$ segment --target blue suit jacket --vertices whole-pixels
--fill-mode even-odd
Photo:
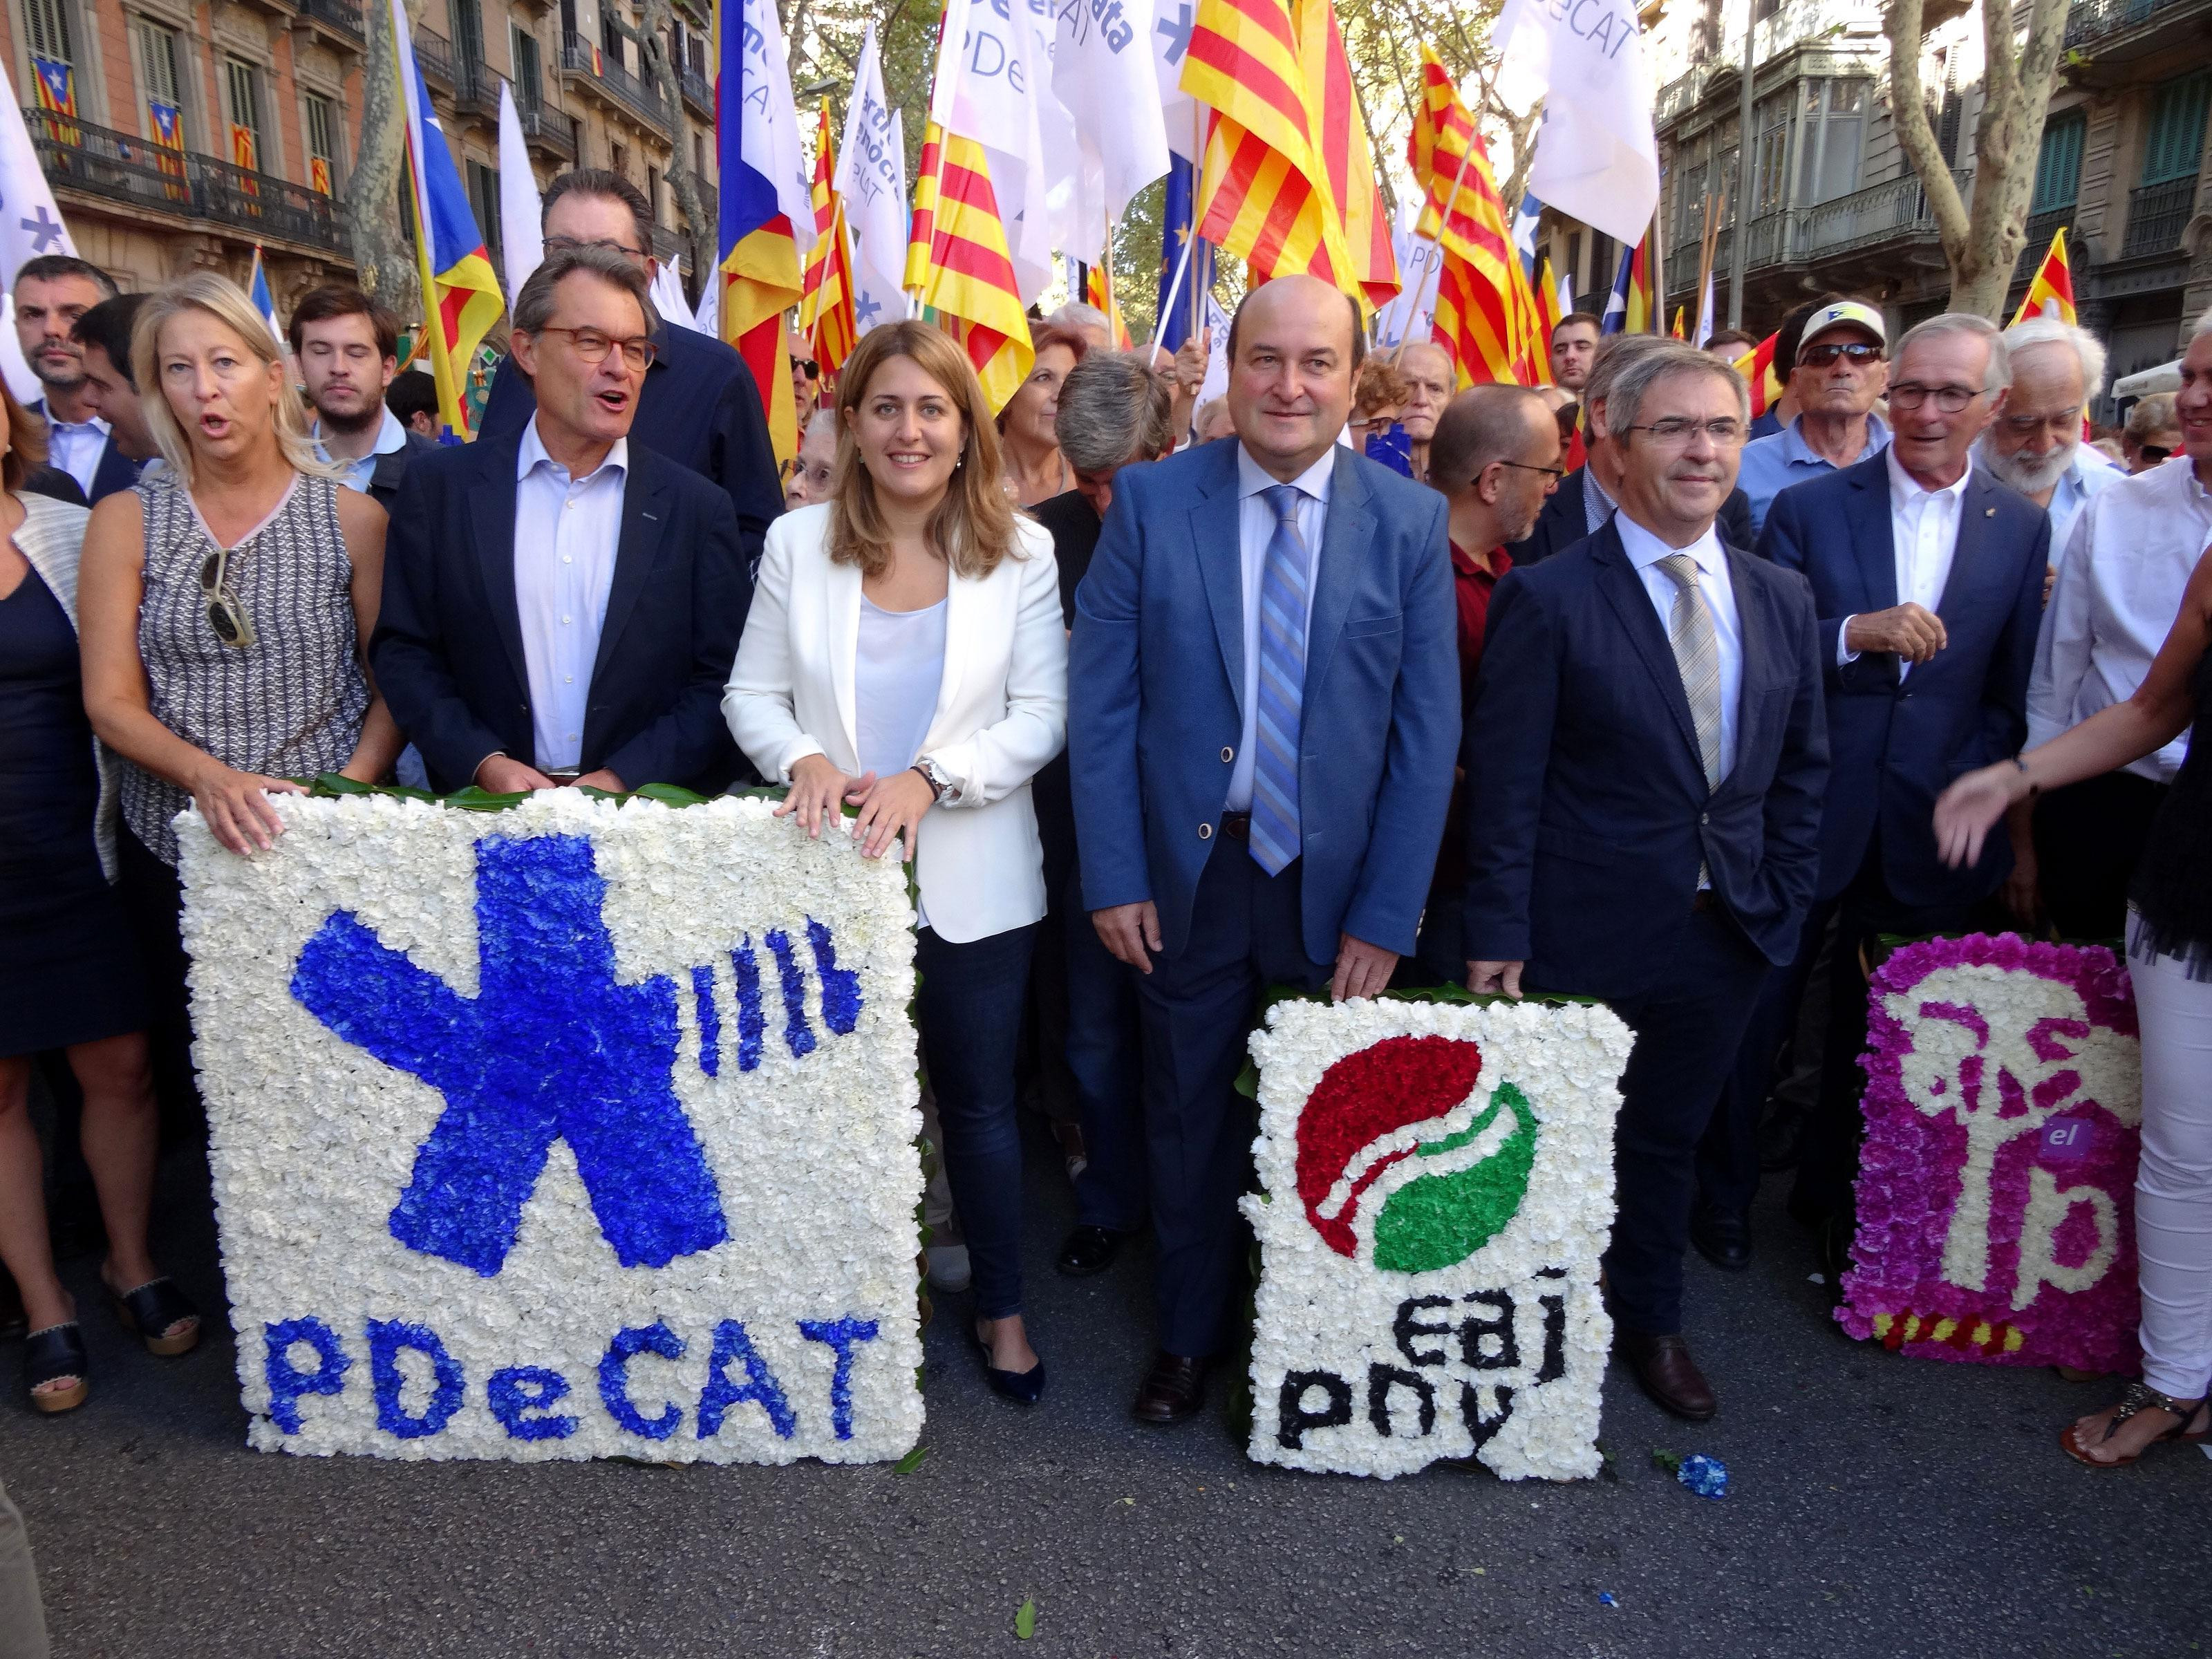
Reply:
[[[1241,730],[1245,669],[1237,441],[1225,439],[1119,475],[1097,547],[1077,595],[1070,672],[1070,751],[1085,902],[1091,910],[1149,899],[1156,902],[1166,952],[1184,949],[1198,878],[1215,842]],[[1304,943],[1311,960],[1333,962],[1343,932],[1404,955],[1412,952],[1452,787],[1459,724],[1455,615],[1443,497],[1340,447],[1317,569],[1303,695],[1299,779]]]
[[[370,651],[377,683],[398,724],[421,751],[435,788],[465,787],[484,757],[496,751],[535,764],[533,720],[514,582],[517,438],[432,449],[411,458],[387,534],[381,607]],[[695,474],[635,442],[630,445],[615,566],[591,681],[580,769],[610,768],[631,788],[661,781],[713,793],[730,782],[738,760],[719,706],[750,603],[750,583],[726,496]]]
[[[1466,753],[1468,867],[1464,947],[1470,959],[1524,962],[1528,980],[1547,989],[1602,997],[1636,996],[1664,980],[1704,863],[1717,897],[1759,951],[1777,964],[1790,960],[1814,890],[1820,797],[1829,771],[1813,605],[1802,578],[1728,548],[1729,577],[1741,624],[1742,674],[1734,763],[1717,788],[1708,788],[1691,709],[1665,629],[1611,521],[1593,536],[1533,568],[1511,570],[1493,594]]]
[[[95,504],[109,495],[136,486],[143,464],[131,460],[121,453],[111,434],[103,445],[88,489],[83,493],[87,504]],[[26,406],[27,411],[47,419],[46,401],[42,397]]]
[[[2016,753],[2026,737],[2025,699],[2039,631],[2050,538],[2048,514],[1976,467],[1962,499],[1956,550],[1937,611],[1948,637],[1944,649],[1901,678],[1894,653],[1869,653],[1838,666],[1838,631],[1845,617],[1888,609],[1899,604],[1887,460],[1880,454],[1776,495],[1759,540],[1761,554],[1808,578],[1815,598],[1834,773],[1822,823],[1819,897],[1841,893],[1862,866],[1870,838],[1879,831],[1882,871],[1892,896],[1909,905],[1971,904],[1993,890],[2010,866],[2008,838],[1990,836],[1979,865],[1952,871],[1936,855],[1932,808],[1941,791],[1962,773]]]
[[[630,434],[632,441],[713,482],[725,491],[735,513],[739,545],[749,573],[757,570],[767,527],[784,509],[782,486],[757,385],[735,349],[696,331],[663,323],[653,332],[659,355],[645,375]],[[500,363],[488,396],[478,438],[519,439],[536,409],[534,390],[510,357]]]

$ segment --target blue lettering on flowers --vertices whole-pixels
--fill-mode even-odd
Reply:
[[[629,1399],[626,1371],[630,1358],[641,1352],[651,1352],[670,1359],[681,1358],[687,1346],[662,1321],[647,1327],[626,1328],[614,1336],[599,1365],[599,1383],[603,1403],[614,1420],[629,1432],[653,1441],[670,1437],[681,1422],[682,1408],[671,1401],[663,1412],[650,1419],[642,1416]]]
[[[588,840],[568,836],[517,840],[490,836],[477,847],[480,994],[468,1000],[386,945],[349,912],[334,913],[304,947],[290,988],[295,998],[335,1033],[441,1091],[447,1106],[417,1152],[410,1182],[389,1218],[392,1235],[408,1248],[497,1275],[555,1138],[568,1139],[603,1233],[624,1267],[656,1267],[723,1243],[729,1235],[714,1177],[671,1082],[678,1042],[675,984],[663,975],[631,987],[615,982],[613,946],[600,913],[605,890]]]
[[[373,1390],[379,1428],[399,1439],[416,1439],[440,1433],[463,1402],[465,1386],[463,1370],[434,1333],[422,1325],[369,1319],[365,1328],[371,1358]],[[410,1348],[430,1358],[434,1380],[432,1396],[420,1417],[407,1412],[400,1397],[405,1379],[398,1364],[400,1352]]]
[[[838,1440],[850,1440],[853,1432],[851,1376],[857,1344],[874,1340],[878,1333],[877,1322],[846,1318],[833,1322],[802,1320],[797,1322],[803,1338],[830,1346],[836,1355],[830,1394],[832,1429]]]
[[[540,1415],[568,1395],[570,1385],[559,1371],[540,1367],[507,1367],[493,1374],[487,1388],[487,1402],[493,1415],[512,1439],[526,1442],[568,1438],[578,1428],[578,1419],[567,1413]]]
[[[706,1382],[697,1407],[696,1436],[703,1441],[719,1432],[729,1407],[749,1401],[761,1406],[778,1437],[790,1439],[796,1432],[797,1420],[784,1392],[738,1321],[726,1318],[717,1327]],[[741,1384],[729,1376],[726,1367],[733,1361],[742,1363],[747,1379]]]
[[[343,1376],[352,1363],[343,1351],[337,1334],[321,1320],[308,1317],[264,1324],[264,1374],[270,1394],[270,1415],[278,1428],[286,1434],[300,1433],[302,1425],[296,1402],[307,1395],[335,1395],[343,1390]],[[301,1372],[291,1362],[290,1351],[300,1343],[313,1348],[319,1358],[315,1370]]]

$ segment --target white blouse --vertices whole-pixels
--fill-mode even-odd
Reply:
[[[943,678],[948,601],[943,600],[921,610],[899,613],[881,609],[862,596],[855,663],[855,720],[859,763],[863,770],[887,778],[915,764],[933,715]]]

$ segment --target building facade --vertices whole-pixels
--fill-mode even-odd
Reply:
[[[363,8],[385,0],[5,0],[0,36],[36,150],[81,254],[113,272],[126,290],[143,290],[192,269],[215,269],[243,281],[258,245],[280,309],[319,282],[356,275],[344,187],[360,145],[366,39]],[[702,181],[702,216],[714,213],[713,99],[703,0],[678,0],[667,35],[671,64],[681,66],[679,99],[665,101],[647,84],[640,43],[641,9],[626,0],[427,0],[413,30],[418,63],[495,265],[503,267],[499,222],[498,123],[501,86],[511,86],[538,183],[574,166],[610,167],[635,182],[654,204],[656,252],[690,271],[680,215],[665,179],[678,144]]]
[[[1933,211],[1894,132],[1881,0],[1756,0],[1749,178],[1740,179],[1745,0],[1665,0],[1644,13],[1657,91],[1654,112],[1662,167],[1665,314],[1698,314],[1699,240],[1708,214],[1717,220],[1715,318],[1726,323],[1736,237],[1746,238],[1742,325],[1764,335],[1797,302],[1832,289],[1875,301],[1899,328],[1946,308],[1949,284]],[[2191,319],[2212,303],[2212,166],[2208,166],[2208,100],[2212,100],[2212,0],[2075,0],[2043,136],[2027,235],[2007,308],[2016,307],[2056,229],[2065,227],[2081,319],[2109,341],[2114,376],[2172,359]],[[1920,73],[1938,143],[1970,202],[1982,77],[1983,27],[1979,5],[1941,0],[1928,6]],[[1546,226],[1555,270],[1571,271],[1583,303],[1601,310],[1620,253],[1618,245],[1588,228],[1565,222]]]

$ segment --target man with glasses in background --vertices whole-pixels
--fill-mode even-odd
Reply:
[[[574,785],[622,793],[660,781],[714,793],[730,783],[738,762],[719,706],[751,596],[733,512],[722,491],[629,437],[656,350],[644,274],[619,252],[586,246],[550,252],[515,298],[509,372],[530,377],[535,410],[518,435],[436,449],[413,462],[388,532],[382,605],[370,653],[379,686],[441,793],[475,784],[498,793]]]
[[[1960,773],[2017,755],[2027,732],[2026,696],[2040,616],[2051,527],[2045,512],[1971,464],[1975,439],[2006,410],[2009,354],[1995,325],[1978,316],[1953,313],[1919,324],[1900,339],[1888,391],[1895,441],[1854,465],[1783,492],[1773,502],[1758,551],[1812,584],[1835,767],[1820,817],[1819,886],[1794,958],[1768,980],[1732,1085],[1760,1100],[1829,920],[1838,924],[1819,1104],[1806,1133],[1790,1213],[1820,1229],[1832,1295],[1851,1240],[1868,988],[1856,964],[1881,936],[1960,933],[2007,874],[2010,849],[1993,836],[1978,863],[1953,870],[1938,854],[1932,829],[1935,797]]]
[[[2013,377],[2002,416],[1991,421],[1975,445],[1974,459],[1994,476],[2046,510],[2051,521],[2052,564],[2063,564],[2075,521],[2091,498],[2126,474],[2082,440],[2086,407],[2103,391],[2106,356],[2103,344],[2086,331],[2055,319],[2037,317],[2003,331]]]
[[[1788,379],[1798,406],[1796,417],[1779,431],[1749,443],[1741,458],[1740,484],[1749,498],[1753,532],[1762,528],[1772,501],[1783,490],[1855,464],[1887,447],[1891,431],[1873,410],[1887,386],[1886,329],[1881,313],[1871,305],[1844,296],[1832,296],[1807,319]]]
[[[1468,879],[1463,920],[1468,990],[1512,996],[1535,990],[1603,999],[1635,1031],[1616,1132],[1617,1218],[1605,1261],[1620,1355],[1657,1404],[1688,1421],[1711,1419],[1718,1403],[1682,1335],[1683,1261],[1693,1194],[1695,1155],[1765,973],[1794,950],[1813,889],[1827,761],[1814,608],[1804,581],[1721,541],[1715,520],[1732,489],[1749,422],[1747,389],[1728,362],[1670,340],[1629,358],[1607,391],[1608,429],[1624,463],[1617,510],[1592,536],[1500,581],[1492,603],[1465,758]]]
[[[731,501],[748,570],[757,568],[767,526],[782,511],[783,490],[757,388],[742,359],[732,347],[690,328],[667,325],[647,305],[653,356],[637,397],[632,439],[718,485]],[[652,252],[652,209],[638,187],[618,173],[602,169],[577,169],[556,177],[545,187],[541,214],[546,257],[589,245],[609,250],[630,261],[649,284],[658,266]],[[535,407],[530,380],[510,357],[494,375],[478,438],[519,438]]]

